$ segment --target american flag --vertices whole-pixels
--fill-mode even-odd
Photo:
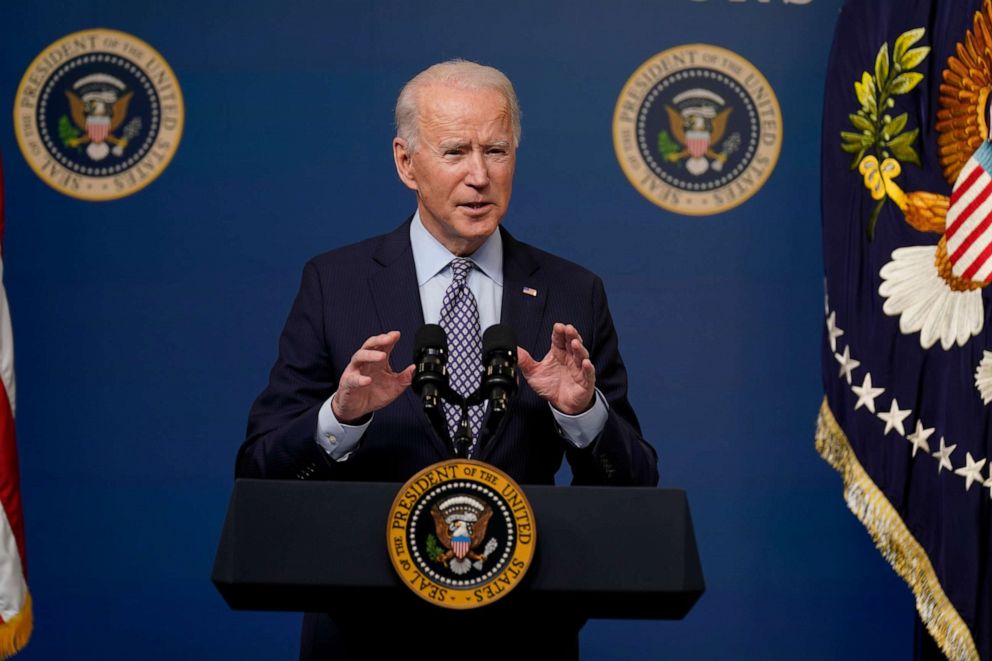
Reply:
[[[0,615],[0,658],[8,658],[24,647],[30,636],[33,624],[31,601],[26,582],[24,534],[14,422],[15,400],[15,386],[12,335],[9,311],[2,277],[3,273],[2,249],[0,252],[0,504]],[[3,210],[2,167],[0,167],[0,248],[2,244],[4,224]]]

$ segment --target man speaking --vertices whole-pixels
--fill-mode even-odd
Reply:
[[[451,386],[463,396],[476,391],[482,375],[481,332],[498,322],[515,330],[522,383],[509,405],[500,432],[488,439],[483,431],[484,406],[469,409],[470,457],[495,465],[521,484],[551,484],[564,456],[571,466],[574,485],[656,485],[658,477],[655,452],[642,436],[627,396],[626,374],[601,280],[585,269],[516,240],[500,224],[508,210],[520,133],[520,111],[511,82],[498,70],[463,60],[434,65],[409,81],[398,96],[393,156],[400,180],[416,194],[416,213],[393,232],[317,256],[305,266],[300,289],[280,339],[279,354],[268,383],[250,411],[246,440],[237,456],[237,477],[359,480],[403,482],[423,467],[455,456],[451,442],[462,416],[458,407],[446,408],[448,436],[434,430],[412,388],[414,335],[426,323],[440,324],[447,334]],[[303,657],[325,645],[340,647],[359,624],[309,616],[304,624]],[[543,622],[542,631],[567,633],[554,658],[574,656],[577,627]]]

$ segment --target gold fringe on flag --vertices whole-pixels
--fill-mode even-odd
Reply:
[[[942,589],[929,557],[907,528],[897,511],[863,468],[824,398],[817,421],[816,448],[822,458],[839,472],[843,481],[845,499],[849,508],[867,529],[881,554],[912,590],[916,599],[916,607],[922,621],[933,638],[950,661],[980,661],[971,632]]]
[[[21,650],[27,643],[31,635],[33,627],[32,600],[29,592],[27,593],[23,607],[11,620],[0,623],[0,659],[8,659]]]

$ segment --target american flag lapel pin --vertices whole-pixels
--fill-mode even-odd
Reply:
[[[531,287],[527,287],[525,286],[522,290],[523,294],[533,297],[537,297],[537,290]]]

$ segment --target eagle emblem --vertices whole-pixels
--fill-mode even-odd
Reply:
[[[722,147],[723,151],[717,152],[712,148],[723,139],[733,107],[728,107],[722,97],[706,89],[697,88],[682,92],[673,98],[674,108],[671,104],[665,106],[669,121],[671,136],[664,130],[659,136],[659,149],[668,161],[678,163],[685,159],[686,171],[695,176],[703,175],[711,168],[719,173],[728,157],[739,147],[740,135],[728,140]]]
[[[126,126],[120,136],[114,135],[127,118],[127,111],[133,95],[120,80],[107,74],[97,73],[86,76],[75,83],[72,88],[65,91],[69,105],[73,128],[64,117],[60,129],[63,141],[67,147],[76,148],[86,145],[86,154],[94,161],[101,161],[111,153],[111,149],[107,143],[114,145],[112,153],[116,156],[121,157],[129,142],[140,130],[140,120],[136,118]]]
[[[888,45],[883,44],[876,59],[874,75],[866,71],[854,88],[863,109],[849,117],[860,133],[842,132],[842,149],[856,155],[852,167],[858,169],[876,205],[868,223],[868,239],[872,239],[881,207],[889,200],[897,206],[905,222],[917,231],[939,235],[937,244],[901,247],[892,252],[890,261],[881,268],[879,293],[885,300],[882,311],[899,319],[900,331],[906,335],[918,333],[921,347],[927,349],[939,342],[943,350],[964,345],[983,330],[985,314],[981,291],[992,282],[992,176],[992,145],[988,144],[990,120],[989,96],[992,91],[992,2],[986,0],[974,16],[973,26],[957,44],[941,75],[936,126],[940,166],[952,194],[926,191],[904,192],[895,181],[905,163],[922,164],[913,146],[920,129],[906,130],[908,113],[892,116],[893,96],[907,93],[923,81],[924,75],[913,70],[931,52],[928,46],[914,46],[925,35],[924,27],[908,31],[895,40],[890,59]]]
[[[502,598],[519,584],[532,561],[536,542],[534,513],[519,486],[507,475],[491,465],[468,459],[455,459],[436,463],[415,474],[401,487],[390,510],[387,523],[387,543],[390,560],[402,582],[421,598],[436,606],[459,610],[477,608]]]
[[[473,568],[481,571],[486,560],[497,548],[498,542],[493,538],[484,544],[488,524],[493,514],[492,507],[470,496],[458,495],[447,499],[433,506],[430,511],[435,527],[436,539],[428,541],[429,553],[433,561],[448,567],[454,573],[460,575],[466,574]]]

